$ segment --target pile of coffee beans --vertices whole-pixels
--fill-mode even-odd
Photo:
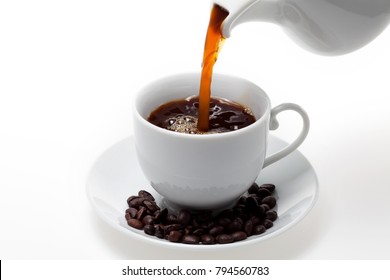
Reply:
[[[255,182],[248,190],[247,194],[240,197],[236,204],[232,208],[226,209],[216,214],[209,210],[199,211],[192,211],[185,209],[180,210],[176,215],[168,212],[167,208],[161,209],[157,204],[154,197],[148,192],[144,190],[140,190],[137,196],[130,196],[127,201],[129,207],[126,211],[125,217],[129,226],[143,231],[147,234],[159,238],[168,240],[172,242],[179,242],[187,244],[225,244],[243,240],[250,236],[262,234],[269,228],[273,226],[273,222],[277,219],[277,212],[273,209],[276,205],[276,199],[273,195],[276,186],[272,184],[265,184],[258,186]]]

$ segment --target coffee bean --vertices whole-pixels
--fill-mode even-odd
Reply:
[[[131,207],[126,210],[126,214],[129,214],[131,218],[135,218],[138,211],[136,208]]]
[[[155,229],[154,225],[150,224],[148,224],[143,227],[145,228],[143,228],[145,233],[149,235],[154,235],[155,233]]]
[[[205,230],[203,228],[199,228],[195,230],[194,230],[192,234],[199,236],[203,235],[204,233],[205,235]]]
[[[182,242],[186,244],[198,244],[200,240],[200,237],[199,237],[195,235],[184,235],[182,239]]]
[[[164,238],[164,230],[162,225],[155,225],[154,228],[155,232],[155,236],[161,239]]]
[[[253,183],[249,189],[248,188],[248,193],[251,194],[257,194],[259,187],[257,183]]]
[[[275,221],[277,218],[277,212],[273,210],[269,210],[271,211],[267,211],[266,214],[265,218],[271,221]]]
[[[151,215],[147,215],[143,217],[142,222],[144,225],[150,225],[154,223],[154,219]]]
[[[138,209],[142,204],[145,199],[146,198],[140,197],[135,197],[129,201],[128,202],[129,207],[132,207]]]
[[[184,235],[188,235],[192,234],[193,229],[192,226],[187,226],[184,230]]]
[[[259,196],[256,194],[250,194],[246,197],[251,197],[256,198]]]
[[[273,222],[271,220],[265,219],[263,222],[264,227],[267,229],[271,228],[273,226]]]
[[[238,219],[239,217],[243,222],[244,225],[244,222],[250,219],[251,215],[247,212],[243,213],[239,213],[238,215]]]
[[[259,206],[259,211],[260,209],[261,213],[265,213],[270,210],[270,206],[267,204],[264,203]]]
[[[178,223],[179,223],[185,226],[189,224],[191,219],[191,215],[190,211],[189,211],[185,209],[181,209],[177,217]]]
[[[261,202],[263,198],[264,197],[257,196],[255,198],[259,206],[260,204],[261,206]]]
[[[212,220],[208,220],[210,221],[207,221],[200,225],[200,227],[206,231],[208,231],[215,226],[215,222]]]
[[[155,211],[160,210],[160,207],[158,207],[155,201],[145,200],[144,199],[143,204],[150,212],[150,213],[154,213]]]
[[[144,226],[141,221],[140,221],[136,219],[132,218],[132,219],[127,220],[128,225],[134,228],[139,229],[143,229]]]
[[[246,212],[246,205],[244,204],[239,204],[233,207],[233,211],[235,212],[235,216],[236,215],[242,214]]]
[[[216,241],[221,244],[233,243],[232,242],[234,241],[233,237],[229,234],[221,234],[216,237]]]
[[[217,222],[220,225],[224,227],[227,227],[232,221],[231,219],[224,217],[223,218],[219,218]]]
[[[264,188],[268,190],[272,193],[273,193],[275,189],[275,185],[273,184],[263,184],[259,187],[262,188]]]
[[[271,196],[269,196],[265,197],[262,201],[262,203],[267,204],[270,208],[271,209],[276,205],[276,201],[275,197]]]
[[[147,210],[144,206],[140,206],[135,218],[139,220],[143,220],[142,219],[147,213],[146,214]]]
[[[138,196],[141,197],[142,197],[150,201],[155,201],[155,199],[150,193],[145,190],[141,190],[138,192]]]
[[[268,189],[264,188],[260,188],[258,192],[258,197],[260,198],[264,198],[271,195],[272,194]]]
[[[200,236],[200,240],[202,244],[215,244],[215,238],[210,234],[205,234]]]
[[[249,220],[245,222],[244,227],[244,231],[245,231],[247,235],[251,235],[253,228],[254,225],[253,224],[252,220]]]
[[[127,203],[129,207],[131,207],[130,202],[134,199],[140,197],[138,196],[133,196],[135,195],[131,196],[127,199]]]
[[[191,220],[191,225],[196,229],[200,227],[200,223],[194,218]]]
[[[164,229],[164,234],[167,235],[172,231],[175,230],[175,231],[182,230],[185,228],[180,224],[170,224],[168,225],[167,225],[163,227]]]
[[[162,209],[164,210],[158,210],[154,213],[154,217],[155,223],[164,223],[166,220],[168,213],[168,212],[167,208]]]
[[[259,224],[260,224],[261,220],[258,216],[252,216],[250,219],[251,223],[252,221],[253,226],[255,226]]]
[[[241,196],[237,202],[236,204],[239,205],[245,205],[245,204],[247,197],[245,196]]]
[[[214,235],[212,236],[216,236],[222,233],[223,231],[224,233],[225,228],[222,226],[215,226],[209,230],[209,234]]]
[[[258,235],[264,233],[266,231],[266,227],[265,229],[264,225],[258,225],[254,227],[252,233],[254,235]]]
[[[182,236],[182,233],[180,231],[174,230],[170,232],[169,233],[167,239],[172,242],[179,242]]]
[[[233,241],[238,241],[246,239],[248,235],[247,234],[246,232],[242,231],[237,231],[233,233],[232,232],[231,237],[235,240]]]
[[[253,197],[249,196],[246,200],[246,204],[245,205],[248,211],[252,212],[256,212],[258,207],[258,203],[255,197]]]
[[[174,224],[178,223],[177,216],[173,214],[168,214],[166,220],[167,223],[170,224]]]
[[[227,227],[230,232],[232,232],[236,231],[241,230],[241,229],[243,225],[243,223],[241,219],[239,218],[237,218],[233,220],[228,226],[229,227]]]

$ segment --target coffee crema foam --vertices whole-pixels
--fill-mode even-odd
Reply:
[[[177,116],[169,118],[167,121],[167,124],[166,129],[177,132],[183,133],[194,134],[198,134],[203,133],[205,132],[200,132],[197,128],[198,119],[196,117],[190,116],[181,115],[177,115]]]
[[[212,131],[206,132],[198,130],[198,118],[191,116],[181,115],[177,115],[177,116],[169,118],[167,121],[167,126],[165,127],[168,131],[169,130],[181,133],[192,134],[211,134],[223,132],[223,131],[217,132],[219,131]]]

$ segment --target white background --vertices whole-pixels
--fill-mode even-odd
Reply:
[[[390,259],[390,85],[389,81],[390,45],[390,27],[365,48],[345,56],[323,57],[309,53],[297,46],[276,26],[264,23],[252,23],[238,26],[226,42],[214,71],[235,75],[254,81],[268,93],[274,105],[284,102],[298,103],[308,111],[312,125],[308,138],[299,149],[313,165],[319,178],[321,192],[317,205],[302,222],[284,234],[253,247],[221,254],[191,254],[138,244],[110,228],[96,216],[87,199],[85,185],[88,173],[94,162],[107,148],[132,134],[131,115],[131,98],[140,87],[159,77],[178,72],[199,71],[210,8],[209,0],[120,1],[116,0],[15,1],[1,0],[0,5],[0,259],[129,259],[162,257],[180,259],[192,258],[339,259]],[[286,113],[280,116],[281,128],[275,135],[287,141],[293,139],[301,122]]]

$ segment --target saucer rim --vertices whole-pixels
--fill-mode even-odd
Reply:
[[[88,174],[86,184],[86,190],[88,199],[95,211],[102,220],[117,231],[127,236],[149,244],[170,249],[176,249],[202,252],[229,249],[257,244],[275,237],[287,231],[295,226],[303,220],[311,211],[318,201],[319,193],[319,184],[318,177],[310,161],[297,149],[291,153],[297,153],[305,161],[312,173],[314,179],[312,183],[314,185],[312,198],[307,208],[298,216],[294,218],[291,222],[284,226],[279,228],[271,233],[258,235],[249,237],[245,240],[226,244],[211,244],[213,245],[201,244],[195,245],[170,242],[168,240],[164,239],[155,238],[144,233],[139,230],[130,228],[125,228],[103,213],[103,211],[97,204],[92,196],[91,191],[93,188],[92,184],[90,183],[93,171],[101,159],[113,148],[126,142],[135,143],[132,135],[115,143],[102,152],[102,153],[94,162]],[[287,145],[287,142],[278,137],[273,135],[269,135],[269,141],[279,141]]]

